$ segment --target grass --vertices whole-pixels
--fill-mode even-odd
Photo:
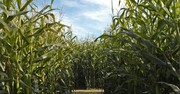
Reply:
[[[0,3],[0,53],[0,92],[3,94],[35,94],[33,93],[42,94],[69,94],[74,89],[83,89],[100,88],[104,89],[105,94],[157,94],[174,93],[179,94],[180,80],[180,50],[180,30],[179,26],[180,22],[180,9],[178,0],[132,0],[126,0],[126,7],[120,9],[118,14],[112,17],[112,24],[106,32],[94,41],[87,41],[79,42],[75,40],[69,27],[55,20],[55,15],[51,13],[54,9],[52,7],[53,0],[51,4],[44,7],[40,11],[36,11],[36,7],[31,0],[27,0],[26,2],[22,2],[22,0],[13,0],[9,1],[5,0],[1,0]],[[68,32],[63,28],[69,28]]]

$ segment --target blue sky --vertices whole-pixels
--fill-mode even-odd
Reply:
[[[86,38],[90,38],[94,37],[95,38],[101,35],[104,31],[111,23],[112,12],[111,9],[111,0],[54,0],[53,8],[58,8],[60,9],[60,13],[59,11],[54,11],[55,16],[56,14],[56,19],[61,19],[64,24],[71,26],[73,34],[77,36],[79,39]],[[50,1],[52,0],[36,0],[38,4],[39,5],[43,5],[50,4]],[[118,4],[119,0],[113,0],[114,8],[115,10],[118,9]],[[62,15],[60,17],[60,15],[62,12]],[[63,17],[61,17],[62,16],[63,14]]]

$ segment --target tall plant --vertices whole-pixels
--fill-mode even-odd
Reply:
[[[103,40],[110,46],[114,47],[112,51],[116,52],[119,51],[119,54],[116,54],[118,59],[115,63],[120,66],[115,66],[116,70],[112,70],[107,78],[107,86],[111,85],[111,83],[115,83],[115,87],[109,90],[106,90],[108,94],[116,94],[123,93],[134,94],[145,93],[160,94],[164,93],[171,92],[179,93],[180,79],[179,67],[180,65],[179,61],[180,51],[180,30],[179,26],[180,22],[180,9],[178,0],[168,0],[170,1],[162,0],[126,0],[126,6],[120,9],[118,15],[113,17],[113,22],[111,27],[112,31],[110,31],[110,35],[105,34],[99,37]],[[118,83],[112,81],[117,81],[118,79]],[[170,86],[172,88],[166,88]]]
[[[69,28],[69,27],[56,21],[55,16],[52,12],[53,11],[52,6],[53,0],[52,1],[51,5],[47,5],[39,11],[36,10],[36,6],[32,5],[33,0],[27,0],[25,3],[21,0],[2,0],[0,3],[1,12],[0,10],[0,71],[1,69],[0,76],[1,80],[0,82],[3,86],[0,92],[6,92],[9,94],[22,94],[43,93],[62,92],[62,88],[67,84],[63,83],[59,83],[66,79],[62,75],[69,67],[64,64],[65,62],[63,59],[64,55],[66,55],[65,51],[70,49],[70,45],[69,47],[70,42],[67,42],[65,36],[63,28]]]

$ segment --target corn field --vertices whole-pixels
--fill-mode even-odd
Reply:
[[[0,94],[71,94],[71,90],[76,89],[87,89],[100,88],[105,90],[104,94],[180,94],[180,16],[180,4],[179,0],[126,0],[126,6],[120,9],[117,14],[114,14],[112,18],[112,24],[107,31],[93,41],[86,40],[81,42],[77,41],[73,35],[70,27],[60,22],[62,21],[57,21],[53,11],[57,11],[52,6],[54,0],[51,0],[50,4],[45,6],[40,10],[38,10],[36,4],[33,3],[33,0],[0,0],[0,78]]]

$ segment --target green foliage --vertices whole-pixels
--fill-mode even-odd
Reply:
[[[27,0],[26,2],[22,2],[22,0],[1,0],[0,5],[1,10],[0,15],[0,91],[1,94],[61,94],[69,94],[71,89],[82,89],[101,88],[105,89],[105,94],[161,94],[172,93],[180,94],[180,57],[180,27],[179,29],[180,21],[180,3],[176,0],[126,0],[126,6],[120,9],[118,14],[113,16],[112,24],[108,31],[99,37],[94,41],[87,41],[79,42],[75,41],[71,31],[65,31],[65,28],[69,28],[69,27],[56,21],[55,16],[52,12],[52,4],[55,0],[51,0],[51,4],[45,6],[39,11],[36,10],[36,5],[32,4],[33,0]]]
[[[111,27],[112,28],[111,35],[103,35],[98,38],[105,41],[108,45],[113,47],[113,49],[108,49],[114,51],[121,51],[114,56],[119,60],[114,62],[120,67],[114,66],[114,69],[118,70],[113,70],[108,74],[112,74],[107,78],[110,83],[106,86],[111,86],[104,91],[109,92],[106,94],[139,94],[143,93],[154,94],[158,94],[174,92],[178,94],[180,93],[178,88],[180,85],[180,73],[179,69],[180,63],[179,59],[180,53],[179,49],[180,47],[180,32],[179,30],[180,18],[179,2],[176,0],[165,1],[167,0],[160,1],[158,0],[126,0],[126,7],[120,9],[118,15],[113,17],[113,23]],[[115,87],[111,90],[107,89],[112,88],[111,83],[114,83]],[[166,85],[171,87],[172,89],[163,86],[162,83]],[[117,85],[117,81],[119,82]]]
[[[63,57],[66,56],[65,51],[71,51],[70,43],[66,38],[65,32],[62,28],[69,28],[67,26],[55,21],[54,14],[50,13],[55,9],[51,9],[51,5],[48,5],[43,8],[39,12],[35,10],[35,5],[34,7],[31,0],[29,0],[23,3],[22,0],[3,0],[0,4],[1,11],[0,14],[0,70],[1,72],[0,77],[1,81],[0,81],[2,89],[0,92],[5,92],[9,94],[27,94],[40,93],[42,94],[62,92],[65,93],[69,87],[66,83],[62,83],[70,77],[64,74],[70,73],[69,71],[70,65],[65,65],[67,63]]]

